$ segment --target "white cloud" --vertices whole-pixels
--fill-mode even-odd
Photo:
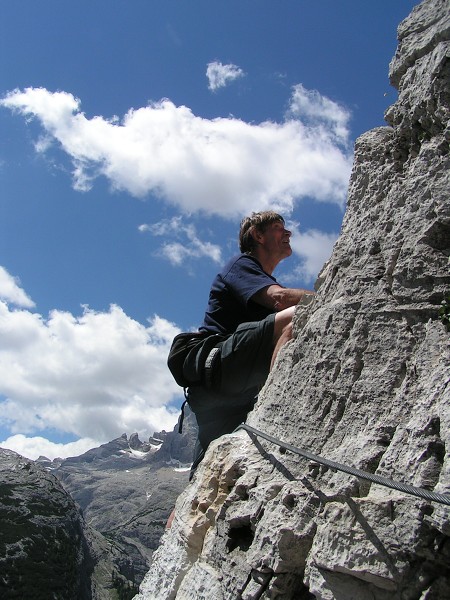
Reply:
[[[158,253],[169,261],[172,265],[179,266],[185,263],[186,259],[197,259],[206,257],[217,263],[222,263],[222,254],[219,246],[199,239],[194,225],[190,224],[184,224],[182,217],[176,217],[152,224],[143,224],[138,227],[139,231],[144,232],[149,232],[155,236],[174,237],[179,238],[183,241],[165,242]]]
[[[13,91],[2,100],[1,104],[24,115],[37,117],[43,126],[45,135],[54,138],[73,161],[74,188],[88,190],[98,176],[106,176],[113,188],[124,190],[139,198],[153,193],[186,213],[201,212],[234,218],[269,207],[287,214],[291,213],[297,200],[305,196],[320,201],[332,202],[344,206],[352,160],[346,132],[344,114],[336,104],[316,92],[304,93],[304,89],[296,86],[287,120],[281,123],[267,122],[252,125],[234,118],[206,119],[195,115],[185,106],[176,106],[167,99],[127,113],[122,122],[97,116],[89,119],[80,110],[80,101],[67,92],[50,92],[45,89],[31,88]],[[305,123],[299,116],[305,115]]]
[[[54,429],[102,444],[124,433],[138,432],[143,440],[156,431],[172,429],[178,417],[178,409],[171,409],[170,404],[181,397],[181,391],[174,381],[166,365],[166,359],[172,339],[180,331],[175,325],[156,315],[145,326],[128,317],[119,306],[111,306],[109,312],[96,312],[87,308],[77,317],[68,312],[52,311],[47,319],[24,309],[11,309],[6,302],[0,302],[0,398],[0,423],[13,434],[33,434]]]
[[[330,258],[334,244],[338,237],[338,233],[326,233],[312,229],[302,233],[298,231],[296,224],[289,223],[288,227],[293,233],[291,240],[291,244],[293,251],[300,259],[300,264],[290,276],[289,280],[297,280],[300,278],[307,282],[311,282],[316,279],[325,262]]]
[[[220,88],[224,87],[233,81],[244,76],[244,70],[233,64],[222,64],[221,62],[213,61],[207,65],[206,75],[208,79],[208,87],[211,91],[215,91]]]
[[[0,447],[6,448],[14,451],[30,459],[35,460],[41,456],[44,456],[52,460],[55,458],[65,458],[73,456],[78,456],[93,448],[98,447],[98,442],[87,438],[64,444],[62,443],[55,443],[45,438],[39,436],[29,437],[22,434],[17,434],[8,438],[0,443]]]
[[[34,302],[32,301],[20,286],[20,280],[10,275],[4,267],[0,266],[0,301],[1,299],[21,307],[30,308],[35,306]]]
[[[348,125],[350,114],[346,109],[337,103],[322,95],[316,90],[308,90],[301,84],[294,86],[290,106],[288,113],[292,118],[297,118],[309,124],[314,127],[326,127],[326,133],[332,131],[338,139],[347,142],[349,134]]]

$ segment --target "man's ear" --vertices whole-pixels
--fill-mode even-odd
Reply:
[[[260,231],[254,226],[253,225],[250,229],[250,233],[253,239],[257,244],[261,243],[263,235],[264,234]]]

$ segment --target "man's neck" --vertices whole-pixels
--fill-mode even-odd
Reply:
[[[249,253],[252,256],[257,259],[260,263],[263,269],[268,275],[272,275],[273,272],[279,261],[269,257],[262,249],[258,246]]]

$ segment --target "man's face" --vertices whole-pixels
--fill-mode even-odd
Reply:
[[[285,228],[282,222],[278,221],[269,225],[261,235],[260,241],[265,250],[272,256],[281,260],[291,255],[292,251],[290,243],[291,232]]]

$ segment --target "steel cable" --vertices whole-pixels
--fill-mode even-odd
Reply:
[[[419,488],[378,475],[374,474],[349,466],[318,456],[306,450],[301,449],[277,439],[245,423],[241,423],[235,430],[243,429],[256,436],[264,439],[284,449],[309,460],[328,467],[334,470],[339,470],[362,479],[368,480],[374,483],[413,495],[421,498],[450,506],[450,496]]]

